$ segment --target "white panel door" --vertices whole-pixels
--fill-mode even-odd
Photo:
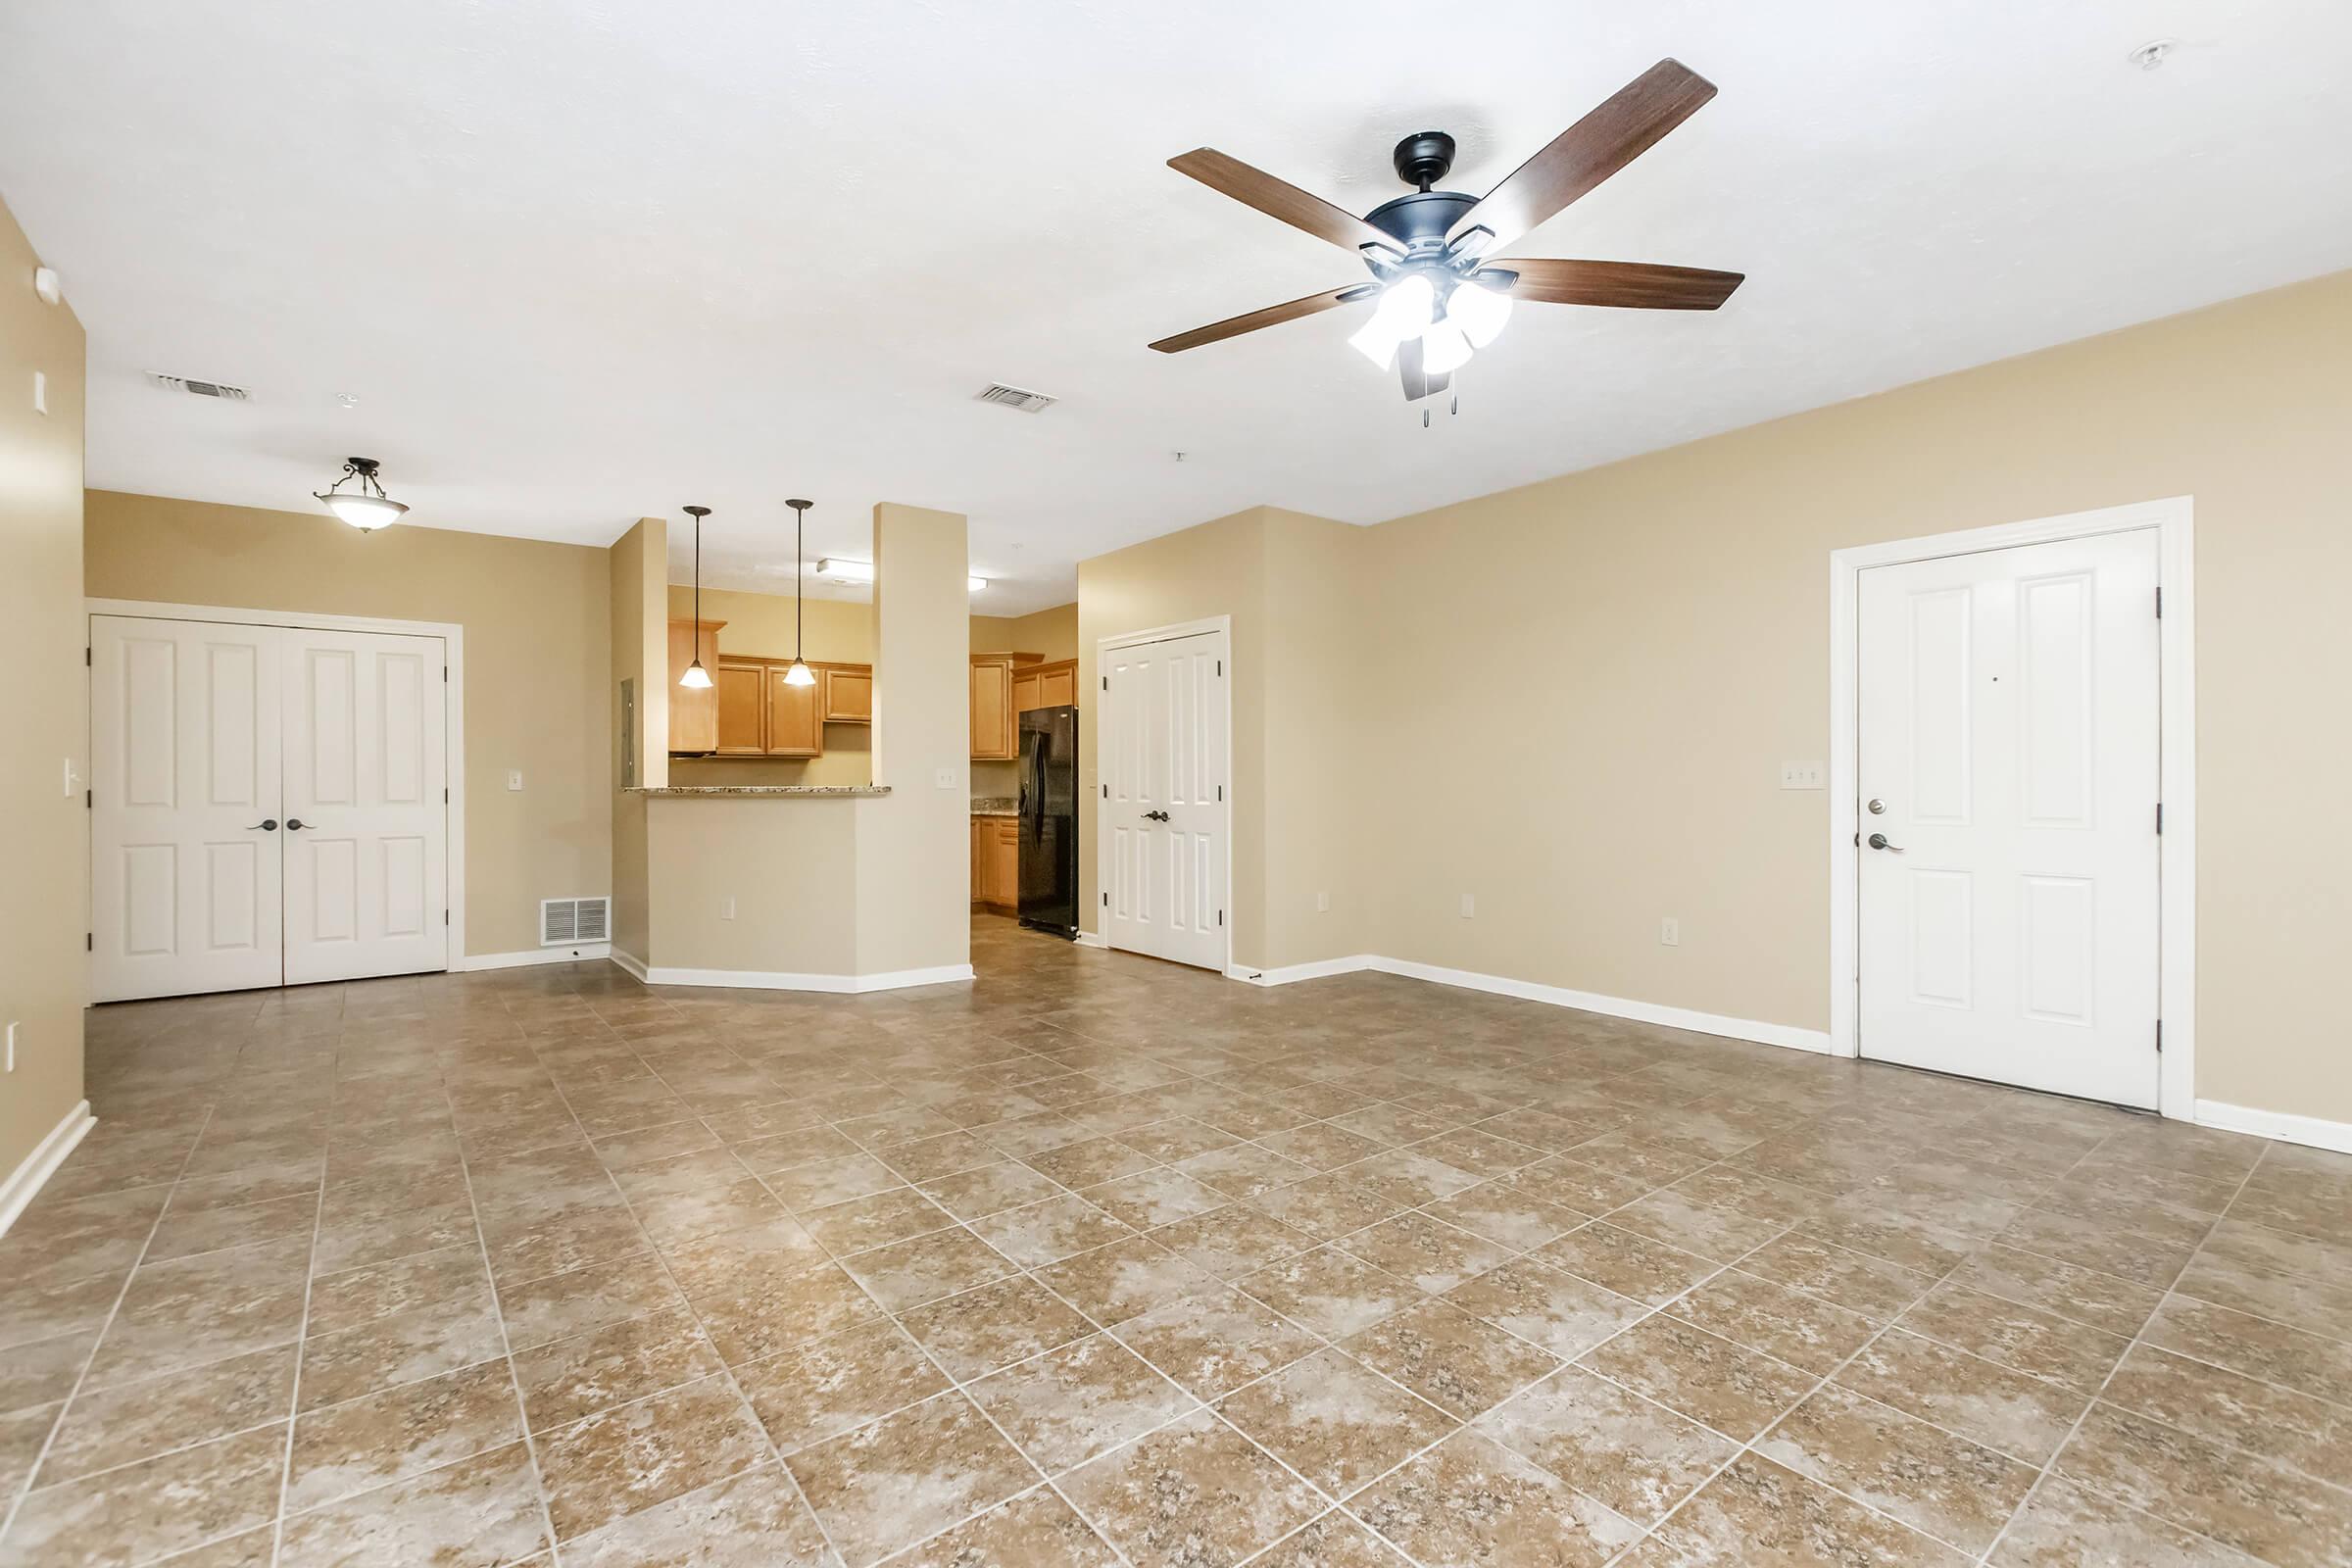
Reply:
[[[279,632],[274,628],[95,615],[91,620],[92,999],[110,1001],[278,985],[283,977],[280,914]]]
[[[445,650],[440,638],[290,628],[281,633],[284,705],[285,974],[288,984],[435,970],[447,967]]]
[[[1227,760],[1228,697],[1226,634],[1216,631],[1105,651],[1099,662],[1107,683],[1102,771],[1104,788],[1098,837],[1106,876],[1105,938],[1111,947],[1222,971],[1226,962]]]
[[[2157,1105],[2159,678],[2157,532],[2150,529],[1862,570],[1859,601],[1860,1052],[1870,1057],[2134,1106]]]

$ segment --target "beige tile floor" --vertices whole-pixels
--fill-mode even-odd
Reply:
[[[402,980],[100,1008],[90,1016],[89,1084],[102,1122],[0,1247],[0,1562],[12,1564],[992,1564],[1262,1565],[1711,1563],[2315,1564],[2352,1561],[2352,1159],[1886,1067],[1841,1062],[1368,975],[1262,991],[983,923],[976,927],[977,985],[857,999],[647,990],[607,965]]]

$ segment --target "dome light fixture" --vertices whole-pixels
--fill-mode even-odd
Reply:
[[[380,483],[378,460],[365,457],[349,457],[342,473],[326,491],[313,493],[335,516],[367,534],[397,521],[409,509],[406,505],[390,500]],[[342,486],[357,480],[355,488],[346,492]]]
[[[712,510],[705,506],[689,505],[681,509],[694,518],[694,535],[693,658],[680,678],[679,685],[683,688],[695,690],[709,689],[712,684],[712,678],[698,657],[702,622],[700,612],[700,531],[702,520]]]
[[[796,514],[795,574],[796,626],[795,631],[795,657],[782,677],[785,684],[797,687],[808,687],[815,683],[814,673],[802,658],[802,607],[803,541],[805,530],[805,513],[813,503],[803,499],[793,499],[786,502]]]

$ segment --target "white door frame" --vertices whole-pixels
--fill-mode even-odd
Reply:
[[[445,871],[449,916],[444,969],[452,973],[464,968],[466,908],[465,858],[464,676],[463,626],[459,624],[90,597],[85,599],[86,616],[106,615],[335,631],[371,632],[437,637],[444,641],[448,688],[444,715],[449,799],[446,821]]]
[[[1106,911],[1110,869],[1102,849],[1106,839],[1107,803],[1101,780],[1099,738],[1108,730],[1104,715],[1108,706],[1104,656],[1108,651],[1210,632],[1222,634],[1225,663],[1235,663],[1230,613],[1098,638],[1095,666],[1098,683],[1093,730],[1097,774],[1095,861],[1098,875],[1097,912],[1102,944],[1110,948]],[[1221,835],[1225,844],[1224,955],[1216,972],[1231,975],[1233,970],[1234,918],[1234,864],[1233,828],[1236,786],[1234,779],[1232,670],[1227,671],[1224,752],[1224,795]]]
[[[1830,1053],[1858,1056],[1859,962],[1858,635],[1859,573],[1865,568],[2153,527],[2159,534],[2160,783],[2163,822],[2159,848],[2159,1016],[2163,1032],[2159,1073],[2160,1113],[2169,1118],[2195,1118],[2195,744],[2193,497],[2181,496],[2068,514],[1836,550],[1830,557],[1831,614],[1829,840],[1831,883]]]

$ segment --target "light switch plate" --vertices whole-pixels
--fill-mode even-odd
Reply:
[[[1820,790],[1826,788],[1826,763],[1818,760],[1799,760],[1782,762],[1780,787],[1785,790]]]
[[[48,412],[46,395],[47,389],[45,372],[37,370],[33,374],[33,386],[32,407],[37,415],[46,416]]]
[[[19,1021],[11,1021],[6,1025],[5,1065],[0,1067],[0,1071],[14,1072],[17,1043],[20,1026]]]
[[[523,775],[521,770],[508,770],[506,788],[512,792],[519,792],[523,787]]]
[[[1476,905],[1475,896],[1465,892],[1460,898],[1460,913],[1462,918],[1475,918]]]
[[[1670,947],[1679,946],[1679,918],[1672,916],[1663,916],[1660,923],[1659,940],[1661,944]]]
[[[952,790],[957,787],[956,771],[949,766],[935,770],[935,786],[942,790]]]

